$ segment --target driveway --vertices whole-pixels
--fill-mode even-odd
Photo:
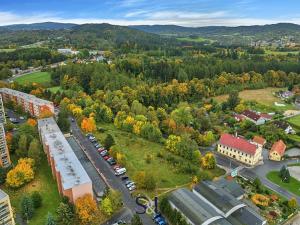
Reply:
[[[122,195],[124,205],[130,210],[132,215],[135,213],[138,206],[135,201],[135,200],[131,195],[131,194],[122,182],[120,178],[116,177],[113,170],[103,158],[98,153],[93,145],[82,133],[76,122],[70,122],[71,124],[71,129],[73,134],[83,147],[85,152],[88,154],[91,161],[95,166],[102,174],[104,176],[105,180],[110,187],[114,189],[119,191]],[[150,217],[150,216],[143,214],[144,215],[140,215],[140,217],[144,225],[154,225],[154,223]]]

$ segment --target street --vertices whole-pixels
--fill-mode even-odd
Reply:
[[[120,178],[116,177],[113,170],[103,158],[98,153],[93,145],[82,133],[76,122],[72,122],[70,119],[72,133],[80,143],[85,149],[85,150],[95,167],[102,173],[105,178],[106,182],[110,185],[109,186],[116,190],[120,191],[122,195],[123,200],[125,207],[126,207],[130,210],[132,215],[134,214],[138,206],[135,201],[135,200],[131,195],[131,194],[122,182]],[[154,225],[154,223],[149,215],[143,214],[140,217],[144,225]]]

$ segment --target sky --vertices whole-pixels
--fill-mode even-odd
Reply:
[[[0,0],[0,25],[46,22],[48,21],[80,24],[87,23],[107,23],[121,25],[150,25],[161,24],[178,25],[191,27],[212,26],[223,25],[228,26],[251,25],[260,25],[277,23],[282,22],[288,22],[300,24],[300,0]]]

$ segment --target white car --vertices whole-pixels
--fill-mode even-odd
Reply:
[[[129,188],[134,185],[136,184],[133,182],[128,182],[126,185],[127,188]]]
[[[137,186],[133,185],[127,189],[131,190],[129,191],[132,191],[136,189],[136,187]]]

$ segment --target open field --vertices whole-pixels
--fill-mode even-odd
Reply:
[[[55,86],[55,87],[48,88],[48,90],[49,90],[53,93],[55,93],[63,89],[59,86]]]
[[[15,51],[15,49],[0,49],[0,52],[11,52]]]
[[[208,42],[206,41],[210,42],[214,42],[212,40],[200,37],[195,38],[185,37],[180,37],[182,38],[177,38],[178,40],[183,41],[198,42]]]
[[[292,125],[297,126],[295,127],[300,127],[300,115],[293,117],[288,119],[288,122]]]
[[[171,165],[162,159],[158,158],[157,155],[160,151],[165,151],[163,145],[145,140],[145,139],[138,137],[133,134],[119,130],[120,129],[115,128],[113,124],[98,124],[98,127],[104,128],[105,132],[101,133],[96,131],[95,135],[98,139],[103,140],[109,132],[114,137],[116,144],[115,148],[124,154],[126,158],[126,164],[127,171],[130,177],[134,178],[137,172],[142,171],[150,172],[156,177],[157,185],[157,189],[156,191],[160,193],[178,187],[188,185],[191,181],[191,176],[186,174],[180,173]],[[223,174],[223,170],[219,169],[211,170],[211,176],[219,176]],[[147,155],[151,155],[152,159],[150,163],[146,162],[145,158]]]
[[[274,183],[287,190],[299,196],[300,196],[300,188],[299,190],[300,185],[300,181],[292,177],[290,177],[290,181],[291,182],[287,183],[282,182],[280,177],[279,176],[279,172],[277,171],[272,171],[267,174],[267,178]]]
[[[15,81],[20,84],[30,83],[34,83],[33,82],[42,84],[49,83],[51,80],[50,73],[46,72],[37,72],[29,74],[16,78]]]
[[[7,194],[9,194],[12,206],[19,212],[20,202],[23,196],[28,195],[34,191],[39,191],[43,199],[42,206],[35,211],[34,216],[29,222],[29,225],[44,225],[46,216],[48,212],[55,214],[55,211],[58,206],[60,201],[60,197],[55,180],[53,178],[52,173],[45,156],[43,154],[43,158],[39,167],[38,171],[36,171],[35,178],[33,181],[21,188],[16,190],[15,191],[5,186],[1,187]]]
[[[291,51],[285,52],[281,51],[269,50],[265,50],[265,54],[272,55],[286,55],[291,54],[295,55],[299,54],[299,51]]]

